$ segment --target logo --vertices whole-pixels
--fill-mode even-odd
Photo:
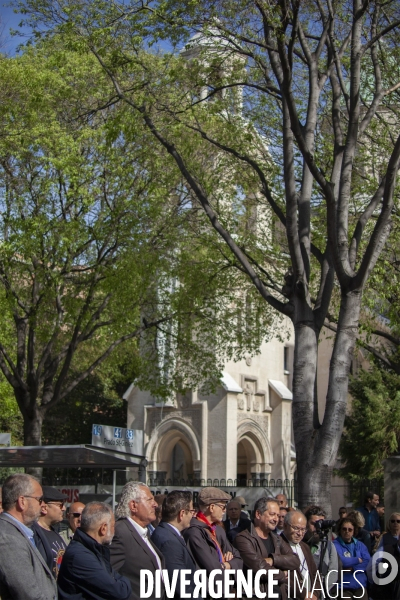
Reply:
[[[93,425],[92,432],[94,436],[101,436],[102,432],[102,426],[100,425]]]
[[[114,438],[120,439],[121,437],[122,439],[122,428],[114,428]]]
[[[394,581],[398,573],[398,567],[396,559],[389,553],[382,551],[378,551],[372,558],[372,578],[374,583],[380,586],[387,585]]]

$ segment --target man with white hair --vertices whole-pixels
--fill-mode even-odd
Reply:
[[[140,600],[140,573],[142,569],[150,570],[154,576],[156,570],[165,568],[164,556],[152,542],[149,533],[148,526],[156,517],[155,510],[158,505],[155,501],[153,495],[146,484],[135,482],[128,482],[123,488],[120,501],[116,511],[117,520],[113,542],[110,548],[111,554],[111,565],[121,574],[129,578],[132,588],[132,594],[129,600]],[[164,588],[161,593],[164,594]]]
[[[96,501],[88,504],[82,512],[80,527],[76,529],[74,536],[65,553],[60,568],[58,579],[59,600],[78,598],[82,600],[128,600],[131,596],[131,588],[129,580],[121,575],[111,568],[109,546],[113,538],[115,526],[115,520],[111,507],[105,503]]]

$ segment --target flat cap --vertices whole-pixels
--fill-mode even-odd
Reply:
[[[201,490],[198,497],[199,503],[207,505],[216,502],[227,502],[232,500],[231,495],[218,488],[212,487],[206,487]]]
[[[63,501],[65,502],[68,498],[68,496],[63,494],[58,490],[52,487],[48,486],[42,486],[44,502]]]

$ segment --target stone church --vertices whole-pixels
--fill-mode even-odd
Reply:
[[[128,428],[144,430],[144,453],[148,462],[147,471],[148,479],[166,483],[173,480],[178,483],[192,481],[225,480],[227,485],[243,485],[265,479],[294,479],[295,457],[292,444],[292,402],[290,365],[292,361],[293,342],[284,343],[273,340],[263,344],[260,354],[237,363],[231,362],[226,364],[219,387],[213,395],[204,396],[195,391],[164,404],[158,404],[150,394],[131,385],[124,396],[128,403]]]

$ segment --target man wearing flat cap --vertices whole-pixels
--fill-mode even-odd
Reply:
[[[66,545],[62,537],[55,531],[54,526],[62,521],[66,501],[67,497],[56,489],[48,486],[43,486],[43,503],[41,507],[41,514],[37,523],[34,523],[32,527],[35,541],[38,550],[46,562],[55,578],[57,578],[63,555],[66,549]]]
[[[199,510],[196,517],[191,519],[190,526],[182,532],[187,545],[197,564],[198,568],[206,570],[208,575],[213,570],[220,570],[222,580],[224,569],[242,570],[243,562],[238,551],[228,541],[224,528],[221,524],[222,517],[226,509],[227,502],[231,500],[231,496],[218,488],[206,487],[198,495],[198,506]]]

